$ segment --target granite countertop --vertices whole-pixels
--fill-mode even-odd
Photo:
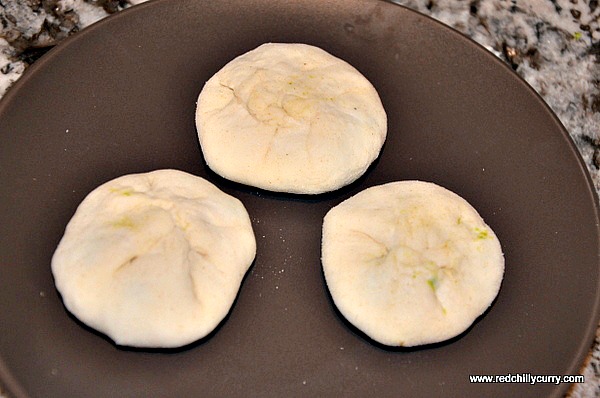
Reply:
[[[397,0],[395,2],[409,7],[439,20],[472,38],[508,64],[539,93],[556,114],[572,137],[587,166],[596,189],[600,190],[600,4],[597,0]],[[59,42],[101,19],[147,0],[0,0],[0,98],[28,67]],[[600,327],[593,346],[579,373],[585,376],[586,383],[573,385],[568,395],[574,397],[600,397]]]

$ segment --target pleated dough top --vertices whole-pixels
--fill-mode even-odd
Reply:
[[[387,129],[387,118],[378,94],[372,84],[351,65],[319,48],[304,44],[269,43],[261,46],[232,60],[219,71],[206,83],[199,96],[196,114],[196,124],[203,155],[209,167],[225,178],[245,184],[273,191],[313,194],[335,190],[356,180],[378,156],[386,137]]]
[[[331,209],[324,218],[322,249],[322,263],[327,286],[337,307],[347,320],[374,340],[389,346],[412,346],[438,342],[451,338],[465,331],[489,306],[498,294],[504,271],[504,259],[498,238],[470,204],[453,192],[432,183],[416,181],[402,181],[368,188]]]
[[[249,217],[242,203],[202,178],[174,170],[158,170],[148,173],[123,176],[99,186],[84,199],[68,224],[65,233],[54,254],[51,265],[56,285],[68,310],[87,325],[107,335],[120,345],[143,347],[178,347],[192,342],[209,334],[228,313],[237,294],[243,277],[253,261],[256,251],[256,244]]]

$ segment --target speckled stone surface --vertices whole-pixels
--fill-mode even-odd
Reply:
[[[557,115],[575,142],[588,168],[596,189],[600,189],[600,5],[598,0],[396,0],[395,2],[431,16],[467,35],[506,62],[537,91]],[[0,98],[29,66],[61,40],[112,14],[147,0],[0,0]],[[600,397],[600,327],[589,355],[579,372],[585,376],[586,383],[573,385],[569,392],[570,397]]]

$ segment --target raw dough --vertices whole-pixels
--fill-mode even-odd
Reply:
[[[304,44],[268,43],[231,60],[206,83],[199,96],[196,113],[196,124],[200,143],[205,160],[211,169],[227,179],[269,190],[282,192],[316,194],[337,189],[352,182],[362,175],[379,154],[385,140],[387,131],[387,118],[378,94],[370,82],[352,66],[317,47]]]
[[[500,244],[495,234],[472,207],[461,197],[435,184],[417,181],[402,181],[368,188],[330,210],[324,219],[322,242],[322,262],[326,282],[335,304],[346,319],[375,341],[390,346],[412,346],[438,342],[454,337],[466,330],[489,306],[498,294],[504,271],[504,260]]]
[[[226,194],[204,179],[177,170],[159,170],[147,173],[123,176],[99,186],[85,198],[68,224],[65,233],[54,254],[51,265],[57,289],[61,294],[66,308],[85,324],[109,336],[119,345],[142,347],[178,347],[192,342],[207,335],[219,324],[229,311],[239,290],[242,279],[255,257],[256,243],[248,214],[240,201]]]

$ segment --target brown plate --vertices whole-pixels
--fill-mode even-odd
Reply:
[[[465,396],[561,396],[568,384],[470,384],[469,374],[577,374],[591,343],[599,314],[598,210],[595,192],[575,146],[555,116],[529,86],[493,55],[463,36],[433,20],[393,4],[376,1],[246,0],[216,2],[192,0],[159,0],[128,9],[85,30],[48,53],[23,76],[0,103],[0,373],[3,387],[14,397],[221,396]],[[76,206],[91,189],[115,176],[172,167],[203,176],[242,200],[252,217],[259,251],[230,315],[210,337],[178,350],[135,350],[119,347],[68,315],[55,288],[49,265],[54,250]],[[501,239],[506,258],[506,275],[496,303],[466,333],[447,343],[412,349],[389,349],[375,344],[346,323],[334,307],[325,287],[320,261],[320,232],[322,217],[334,205],[368,186],[405,178],[433,181],[458,193],[475,206]],[[359,181],[337,192],[311,197],[269,193],[222,180],[205,167],[197,141],[194,120],[195,100],[205,81],[231,58],[266,42],[303,42],[319,46],[357,66],[377,87],[389,116],[389,136],[380,158]]]

